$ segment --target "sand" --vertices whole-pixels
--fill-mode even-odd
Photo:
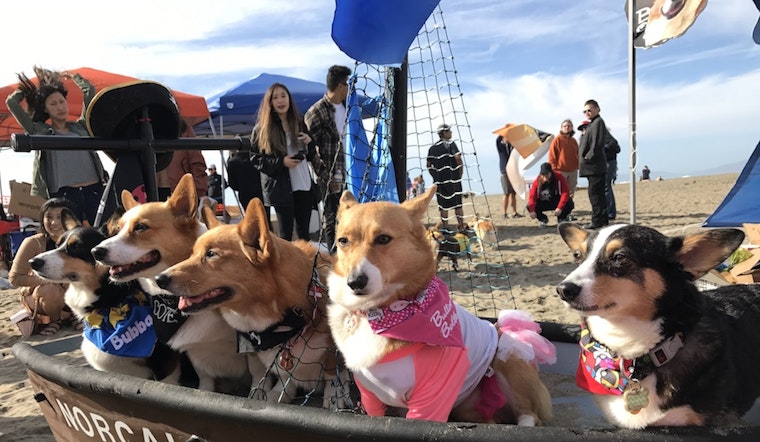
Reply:
[[[551,218],[548,228],[538,228],[538,222],[527,217],[505,219],[500,216],[500,196],[473,197],[475,203],[467,213],[471,215],[473,208],[482,214],[486,202],[498,230],[499,253],[506,265],[511,288],[500,295],[513,300],[515,307],[529,311],[535,320],[565,323],[576,323],[578,318],[565,310],[553,288],[574,268],[572,256],[556,231],[555,219]],[[702,222],[716,209],[736,180],[738,174],[728,174],[636,183],[636,220],[638,224],[654,227],[669,235],[678,235],[699,230]],[[11,346],[22,339],[17,329],[7,318],[20,309],[17,289],[0,290],[0,441],[50,441],[54,440],[36,402],[23,366],[13,357]],[[619,184],[614,187],[618,209],[618,217],[614,222],[631,222],[630,184]],[[586,189],[578,189],[575,200],[578,223],[590,222],[590,209]],[[51,338],[36,335],[26,340],[32,344],[66,337],[77,333],[70,328],[64,328],[61,333]],[[84,364],[79,351],[58,356],[62,363]],[[555,394],[554,388],[566,388],[567,380],[549,377],[545,380]],[[441,264],[441,274],[451,274],[448,262]],[[563,421],[559,420],[550,425],[561,425]],[[519,208],[525,205],[519,200]]]

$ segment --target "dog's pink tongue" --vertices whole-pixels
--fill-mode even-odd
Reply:
[[[200,303],[209,298],[211,298],[218,294],[221,290],[216,289],[197,296],[192,297],[188,297],[182,296],[179,301],[178,306],[179,309],[184,309],[193,305]]]
[[[189,303],[188,298],[184,297],[180,297],[178,305],[178,307],[181,311],[182,310],[186,309],[192,303]]]

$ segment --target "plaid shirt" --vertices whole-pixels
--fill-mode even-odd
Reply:
[[[341,135],[338,131],[335,121],[335,109],[333,104],[326,95],[308,109],[305,115],[305,122],[312,137],[316,143],[319,149],[319,153],[324,165],[321,170],[317,171],[324,186],[329,189],[329,183],[335,173],[340,173],[342,177],[341,186],[346,177],[345,155],[341,140]]]

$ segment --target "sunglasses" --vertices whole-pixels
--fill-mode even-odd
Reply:
[[[584,109],[583,111],[584,115],[586,113],[590,113],[593,111],[590,109]]]

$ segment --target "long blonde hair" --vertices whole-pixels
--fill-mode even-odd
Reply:
[[[287,140],[285,132],[279,117],[272,105],[272,99],[275,89],[281,88],[287,93],[289,101],[289,108],[286,115],[288,129],[291,140],[294,140],[300,131],[300,117],[293,98],[288,89],[284,84],[278,83],[273,83],[267,90],[261,102],[257,117],[258,144],[261,152],[270,155],[287,156]]]

